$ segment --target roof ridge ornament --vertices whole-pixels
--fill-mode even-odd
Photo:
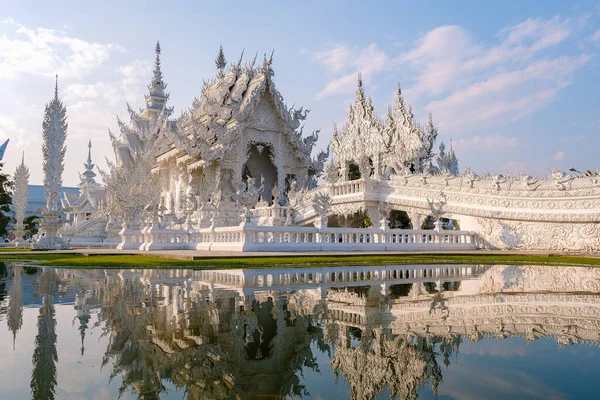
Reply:
[[[238,60],[237,66],[239,70],[240,67],[243,59],[245,49],[244,47]]]

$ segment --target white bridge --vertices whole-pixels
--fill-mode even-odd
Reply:
[[[389,180],[362,179],[325,185],[307,193],[304,202],[294,210],[276,205],[254,209],[254,222],[243,223],[238,226],[200,228],[162,229],[149,225],[140,230],[123,229],[120,234],[122,239],[119,248],[148,250],[161,249],[186,249],[242,251],[304,251],[467,250],[482,248],[552,250],[600,250],[600,185],[597,177],[577,177],[562,175],[540,180],[528,177],[500,178],[496,175],[482,178],[467,174],[460,176],[428,176],[420,174],[393,177]],[[316,212],[313,199],[316,194],[328,195],[332,201],[327,215],[349,215],[364,210],[376,226],[368,228],[327,228],[327,216]],[[406,211],[414,226],[420,227],[423,220],[433,213],[456,221],[462,230],[442,230],[440,226],[433,230],[411,229],[388,229],[386,217],[391,209]],[[294,214],[294,226],[283,226],[290,212]],[[432,211],[433,203],[438,209]]]

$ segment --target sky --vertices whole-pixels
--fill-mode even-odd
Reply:
[[[161,40],[162,68],[176,116],[189,107],[204,83],[216,74],[214,59],[221,44],[228,62],[236,62],[244,49],[246,59],[274,51],[275,83],[288,105],[311,109],[303,132],[320,129],[319,149],[328,146],[334,123],[342,126],[355,93],[358,72],[362,73],[366,94],[372,97],[376,113],[384,117],[399,84],[417,119],[425,124],[429,112],[439,129],[438,142],[453,143],[462,171],[469,166],[477,173],[526,173],[537,176],[548,175],[552,168],[586,170],[599,169],[600,119],[598,96],[600,89],[600,1],[583,0],[574,2],[545,0],[511,1],[379,1],[227,2],[182,1],[165,3],[156,1],[48,2],[0,0],[0,107],[0,141],[10,138],[3,171],[12,175],[24,152],[33,185],[42,183],[41,127],[45,103],[52,99],[56,73],[59,77],[59,96],[67,107],[69,126],[63,180],[65,186],[78,185],[90,138],[94,162],[102,169],[114,158],[107,130],[118,133],[117,116],[127,121],[127,102],[135,109],[143,107],[152,70],[156,40]]]

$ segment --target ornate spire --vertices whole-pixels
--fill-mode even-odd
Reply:
[[[365,104],[365,98],[363,86],[362,74],[358,72],[358,82],[356,94],[356,98],[355,102],[360,104],[363,105]]]
[[[156,56],[153,73],[152,80],[148,86],[149,94],[145,97],[147,108],[148,109],[161,112],[169,96],[165,91],[168,85],[164,83],[163,76],[161,69],[161,62],[160,58],[161,52],[161,48],[158,40],[155,49]]]
[[[55,79],[56,77],[55,86],[55,96],[54,100],[58,101],[58,74],[56,74]]]
[[[24,152],[23,152],[21,164],[16,169],[14,175],[14,183],[13,206],[15,214],[16,226],[15,224],[15,240],[21,240],[21,237],[16,237],[22,235],[23,227],[23,219],[26,211],[28,199],[28,184],[30,175],[29,171],[24,162]]]
[[[93,171],[95,164],[92,163],[91,153],[92,143],[91,145],[91,140],[90,138],[88,145],[88,155],[87,162],[83,163],[86,169],[83,173],[82,176],[82,184],[85,183],[95,183],[94,179],[96,175]]]
[[[58,207],[58,197],[62,184],[62,174],[64,170],[64,158],[66,150],[65,144],[68,125],[66,121],[66,109],[58,98],[58,87],[56,82],[54,99],[46,105],[44,119],[42,126],[43,130],[42,135],[43,142],[42,146],[43,156],[44,183],[47,212],[56,212]]]
[[[226,58],[225,58],[222,45],[220,45],[219,50],[217,57],[215,61],[215,64],[217,68],[219,77],[223,77],[225,68],[226,68],[227,62]]]

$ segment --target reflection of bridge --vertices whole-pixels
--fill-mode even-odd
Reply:
[[[475,278],[477,274],[484,270],[484,266],[470,265],[438,265],[434,266],[404,265],[392,265],[371,267],[366,266],[346,267],[337,267],[273,269],[208,270],[193,271],[191,278],[199,284],[205,284],[217,290],[221,288],[236,288],[243,289],[245,293],[264,290],[275,291],[310,289],[320,289],[324,295],[327,288],[381,285],[382,294],[387,294],[391,285],[430,282],[442,283]]]
[[[552,336],[562,343],[600,340],[600,295],[589,293],[600,293],[600,270],[587,268],[516,266],[446,265],[392,265],[388,266],[374,266],[268,269],[210,270],[174,270],[120,271],[121,279],[142,279],[147,285],[159,287],[183,285],[182,295],[190,299],[194,292],[206,299],[235,296],[240,305],[251,299],[265,299],[270,296],[285,296],[297,299],[303,314],[310,314],[319,302],[326,305],[328,320],[361,329],[371,329],[378,326],[386,327],[396,334],[429,335],[460,335],[474,338],[520,336],[529,340],[545,336]],[[394,287],[405,288],[391,297]],[[453,286],[446,290],[446,284]]]

